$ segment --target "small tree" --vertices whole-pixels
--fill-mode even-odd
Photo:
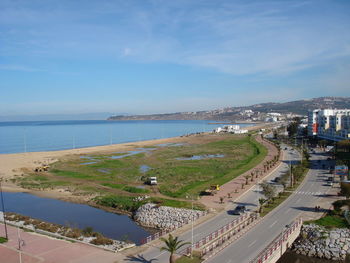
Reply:
[[[165,251],[163,250],[170,252],[169,263],[175,263],[175,257],[174,253],[180,248],[187,244],[192,244],[189,242],[183,242],[182,240],[178,240],[178,236],[174,238],[171,234],[169,234],[168,238],[161,238],[159,239],[165,243],[165,246],[161,247],[160,250],[161,251]]]
[[[272,201],[276,194],[276,187],[270,184],[265,181],[263,181],[260,185],[260,186],[262,189],[262,193],[266,198],[269,202]]]
[[[282,179],[280,181],[283,186],[284,190],[285,189],[287,185],[290,180],[290,177],[289,172],[286,172],[282,174],[280,178]]]
[[[249,175],[245,175],[247,176],[244,176],[246,180],[246,183],[244,184],[248,185],[249,184],[249,180],[250,176]]]
[[[263,198],[259,198],[259,213],[261,213],[263,209],[263,206],[264,204],[267,200]]]
[[[340,186],[341,188],[340,194],[344,196],[348,199],[350,196],[350,184],[348,183],[346,183],[342,182]]]

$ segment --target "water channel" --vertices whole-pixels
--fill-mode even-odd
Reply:
[[[126,215],[120,215],[108,212],[86,205],[78,204],[47,198],[40,197],[26,193],[17,193],[3,192],[6,212],[13,212],[39,219],[44,221],[72,227],[76,227],[82,229],[86,227],[93,227],[94,231],[100,232],[107,237],[119,240],[129,239],[137,244],[140,244],[141,240],[151,234],[146,230],[138,225]]]

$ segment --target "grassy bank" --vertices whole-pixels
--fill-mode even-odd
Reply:
[[[146,194],[150,196],[154,202],[164,205],[186,207],[190,207],[190,202],[175,199],[184,199],[188,194],[195,195],[215,184],[222,185],[257,165],[265,158],[267,151],[265,147],[256,142],[252,136],[243,135],[218,134],[194,136],[185,143],[165,146],[156,145],[137,149],[133,152],[124,152],[76,156],[71,156],[52,164],[48,172],[31,173],[15,181],[25,188],[36,189],[68,188],[73,192],[81,194],[95,194],[102,196],[96,199],[99,204],[127,210],[133,209],[141,203],[134,202],[134,197]],[[156,176],[158,180],[158,186],[150,186],[145,184],[147,177]]]

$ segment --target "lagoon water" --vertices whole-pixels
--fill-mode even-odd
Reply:
[[[179,136],[191,133],[212,131],[216,127],[222,126],[222,124],[212,125],[213,121],[201,120],[193,120],[153,121],[108,121],[100,120],[98,121],[41,121],[19,122],[0,122],[0,153],[12,153],[61,150],[85,147],[122,143]],[[248,124],[243,124],[242,128]]]
[[[86,227],[93,227],[94,230],[103,234],[108,237],[121,240],[126,238],[140,245],[141,240],[151,234],[150,233],[138,225],[126,215],[120,215],[108,212],[86,205],[71,203],[53,199],[39,197],[26,193],[14,193],[4,192],[3,194],[6,212],[13,212],[39,219],[44,221],[72,227],[76,227],[82,229]]]

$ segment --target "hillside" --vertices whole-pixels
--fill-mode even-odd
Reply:
[[[301,115],[306,115],[309,109],[326,108],[350,108],[350,97],[321,97],[319,98],[308,99],[281,103],[272,103],[274,102],[257,104],[249,106],[237,107],[231,107],[209,111],[187,112],[182,112],[163,114],[140,115],[128,116],[112,116],[107,119],[110,120],[208,120],[231,121],[242,121],[247,120],[247,114],[243,114],[244,111],[249,110],[253,111],[255,113],[249,115],[250,120],[252,119],[260,119],[265,117],[266,113],[275,112],[285,114],[289,113]]]

